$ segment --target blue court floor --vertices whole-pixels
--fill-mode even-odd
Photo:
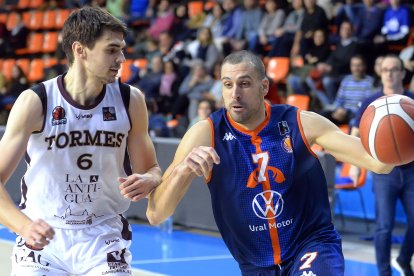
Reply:
[[[240,275],[238,267],[235,261],[234,261],[221,238],[207,235],[178,230],[174,230],[172,234],[162,232],[159,228],[140,224],[132,224],[133,236],[133,244],[131,249],[133,257],[132,266],[137,269],[159,275],[170,275],[185,276],[189,275],[206,276],[232,276]],[[377,276],[375,265],[350,260],[346,260],[345,266],[346,268],[345,276]],[[0,231],[0,240],[13,241],[16,236],[3,227]]]

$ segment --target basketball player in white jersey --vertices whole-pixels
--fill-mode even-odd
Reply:
[[[108,13],[97,8],[86,7],[72,13],[65,23],[62,31],[63,43],[69,66],[68,72],[63,75],[36,85],[22,93],[12,109],[4,136],[0,143],[0,222],[18,235],[12,258],[12,275],[131,275],[130,254],[131,233],[128,224],[121,214],[127,210],[131,201],[136,201],[145,197],[159,184],[161,171],[156,160],[154,147],[148,134],[148,116],[143,94],[137,89],[119,82],[117,75],[121,65],[125,60],[123,53],[126,31],[125,25]],[[20,209],[16,207],[3,187],[25,153],[28,169],[22,180]]]

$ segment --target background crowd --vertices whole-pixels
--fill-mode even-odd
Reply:
[[[35,12],[66,11],[65,17],[72,10],[85,5],[95,5],[106,9],[126,23],[130,30],[125,51],[126,61],[120,73],[122,80],[141,89],[145,93],[150,115],[150,127],[152,135],[180,137],[196,120],[205,118],[212,111],[221,107],[221,87],[219,66],[223,57],[234,50],[247,49],[261,55],[266,66],[273,57],[288,59],[288,69],[281,80],[273,81],[268,98],[273,103],[283,102],[291,94],[305,94],[310,100],[309,109],[324,115],[338,125],[350,123],[360,102],[380,88],[378,73],[375,69],[384,54],[395,53],[403,59],[407,73],[403,84],[408,88],[414,88],[413,76],[414,72],[413,17],[414,12],[412,2],[400,0],[237,0],[207,1],[127,0],[27,1],[40,3],[37,7],[22,4],[23,0],[3,0],[0,13],[0,91],[1,123],[5,124],[8,111],[19,93],[32,84],[66,71],[65,58],[59,46],[59,27],[45,28],[35,28],[31,26]],[[30,52],[34,35],[48,31],[57,32],[56,45],[53,51]],[[32,63],[35,59],[43,61],[39,77],[33,77]],[[11,14],[15,15],[11,24]],[[46,36],[41,43],[46,44]]]

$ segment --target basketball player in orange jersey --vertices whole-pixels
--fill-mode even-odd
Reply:
[[[317,156],[311,149],[312,144],[319,144],[339,160],[368,168],[379,173],[388,173],[393,167],[381,163],[366,153],[359,139],[345,134],[332,123],[322,116],[287,105],[269,105],[263,100],[269,89],[269,82],[266,77],[264,65],[259,57],[247,51],[233,52],[223,60],[221,71],[222,93],[225,108],[216,111],[206,120],[200,121],[187,132],[178,147],[174,160],[165,173],[161,184],[150,194],[147,212],[148,219],[153,224],[160,223],[172,214],[187,190],[193,178],[197,176],[204,176],[211,194],[213,211],[218,228],[228,248],[238,263],[243,275],[344,275],[344,262],[340,238],[332,223],[325,176]]]
[[[124,54],[126,30],[125,25],[107,12],[97,8],[85,7],[72,13],[65,23],[62,31],[63,43],[69,66],[67,73],[41,83],[23,92],[16,102],[11,112],[5,133],[0,143],[0,207],[0,222],[18,235],[12,258],[12,275],[132,275],[130,266],[131,256],[130,250],[131,234],[128,222],[120,215],[127,210],[131,201],[137,201],[148,195],[161,181],[161,172],[156,160],[154,147],[148,134],[147,111],[143,95],[138,89],[121,83],[116,76],[121,65],[125,60]],[[13,172],[24,154],[28,167],[21,183],[22,196],[19,210],[10,199],[3,186]]]
[[[414,162],[404,165],[396,167],[387,175],[373,173],[373,188],[375,200],[376,228],[375,239],[376,259],[378,271],[380,276],[392,276],[390,261],[391,257],[391,245],[392,231],[394,226],[396,205],[398,199],[400,199],[404,208],[407,218],[407,230],[397,258],[392,259],[391,264],[399,271],[401,275],[410,276],[414,276],[410,263],[414,252],[414,205],[412,201],[414,197]],[[359,123],[363,113],[370,103],[379,98],[385,95],[399,94],[407,96],[414,99],[414,93],[404,89],[403,82],[405,74],[403,62],[398,56],[392,55],[386,55],[381,64],[380,74],[382,85],[382,90],[374,94],[362,102],[360,109],[355,118],[356,119],[352,128],[352,135],[359,136]],[[354,180],[359,172],[355,166],[351,169]]]

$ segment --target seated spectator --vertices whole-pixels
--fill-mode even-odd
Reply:
[[[5,23],[1,22],[0,23],[0,58],[6,57],[7,55],[7,42],[9,35],[9,31],[8,31]]]
[[[9,36],[7,40],[6,52],[10,55],[14,55],[15,50],[18,49],[26,48],[27,46],[27,39],[29,34],[29,30],[26,26],[24,22],[20,13],[17,13],[17,21],[16,26],[12,29],[8,31],[10,31]]]
[[[317,64],[321,62],[325,62],[330,54],[330,47],[328,43],[325,31],[321,29],[314,31],[313,40],[313,44],[308,49],[308,51],[303,59],[305,64],[301,67],[296,67],[293,65],[287,79],[287,86],[289,94],[309,94],[306,85],[306,79],[309,75],[311,71],[315,68]]]
[[[222,27],[221,40],[215,39],[216,43],[220,43],[222,45],[218,48],[221,49],[224,56],[230,53],[232,49],[229,42],[233,39],[236,39],[236,35],[238,31],[241,27],[242,22],[241,21],[242,14],[242,10],[238,4],[238,0],[223,0],[223,8],[225,12],[222,17],[221,23]]]
[[[191,72],[185,77],[180,86],[178,91],[179,95],[174,104],[172,111],[172,119],[184,118],[190,121],[197,116],[197,108],[198,102],[206,97],[205,95],[209,92],[213,84],[213,79],[207,72],[204,66],[202,60],[198,62],[193,64]]]
[[[296,32],[292,49],[291,50],[291,56],[299,55],[300,53],[303,57],[307,51],[307,47],[312,43],[313,32],[318,29],[322,29],[328,32],[328,22],[327,17],[324,10],[320,7],[316,5],[316,0],[304,0],[305,10],[301,26],[298,32]]]
[[[336,96],[338,86],[344,76],[350,73],[349,64],[351,57],[358,53],[359,50],[357,42],[352,38],[352,27],[349,21],[344,21],[340,27],[340,41],[336,46],[335,50],[332,51],[326,62],[321,62],[317,64],[316,69],[321,78],[324,90],[322,91],[316,87],[315,79],[308,77],[306,82],[314,95],[320,95],[325,91],[326,101],[321,102],[323,106],[332,104]]]
[[[189,18],[187,6],[185,3],[181,3],[176,6],[174,10],[175,12],[174,22],[172,30],[172,34],[176,42],[177,41],[186,41],[192,39],[196,38],[195,37],[196,30],[190,29],[189,26]]]
[[[292,5],[293,9],[288,15],[282,27],[276,29],[274,33],[275,37],[271,43],[271,49],[267,56],[274,57],[274,56],[281,57],[289,57],[294,40],[296,32],[300,30],[304,14],[304,10],[302,0],[292,0]]]
[[[414,74],[414,44],[410,46],[406,47],[400,52],[399,56],[403,62],[404,64],[404,68],[406,69],[406,73],[404,78],[403,83],[405,87],[409,86],[412,81]]]
[[[202,60],[206,69],[210,74],[213,70],[213,67],[216,62],[221,59],[221,55],[215,44],[214,45],[212,34],[210,29],[206,27],[202,27],[198,30],[197,39],[192,42],[188,44],[186,49],[190,56],[191,56],[191,60],[185,58],[184,62],[186,65],[191,66],[192,61],[197,60],[197,61]]]
[[[156,18],[153,20],[148,30],[147,31],[148,36],[155,39],[158,39],[161,33],[167,31],[171,31],[173,27],[174,21],[175,15],[174,17],[174,12],[168,0],[161,0],[158,5],[157,14]]]
[[[207,98],[214,101],[215,103],[215,108],[217,109],[223,107],[222,89],[221,70],[221,61],[219,61],[214,65],[213,72],[213,77],[214,81],[210,89],[209,93],[205,94],[206,98]]]
[[[243,9],[241,15],[241,22],[240,26],[237,31],[235,38],[230,41],[232,50],[241,50],[246,48],[249,40],[257,35],[257,31],[259,28],[263,13],[261,8],[257,0],[243,0]]]
[[[163,62],[161,56],[154,56],[151,63],[150,69],[144,69],[144,68],[139,71],[139,77],[138,81],[133,82],[129,81],[128,83],[134,85],[134,84],[144,93],[147,100],[151,100],[155,101],[159,94],[159,90],[161,82],[161,78],[163,73]]]
[[[385,54],[387,51],[392,50],[389,46],[405,46],[407,43],[410,27],[410,10],[405,6],[400,4],[400,0],[390,0],[390,6],[385,12],[383,20],[383,24],[381,30],[381,35],[374,37],[374,43],[377,44],[377,53],[381,54]]]
[[[5,90],[4,88],[0,90],[1,95],[0,98],[0,110],[4,108],[9,105],[13,105],[16,100],[21,93],[29,87],[29,83],[26,76],[23,71],[19,66],[15,64],[12,68],[11,74],[11,78],[6,81]]]
[[[322,111],[322,115],[330,120],[337,125],[345,124],[349,124],[351,119],[354,117],[359,108],[361,102],[374,93],[373,80],[371,76],[366,75],[366,65],[363,57],[359,55],[356,55],[351,58],[350,66],[351,74],[344,77],[344,78],[341,82],[336,98],[332,108],[328,108]]]
[[[159,90],[159,95],[156,100],[158,106],[157,111],[162,114],[167,115],[172,113],[172,105],[174,100],[178,94],[178,89],[181,81],[181,77],[176,73],[175,64],[171,60],[167,60],[169,61],[164,62],[164,67]]]
[[[210,12],[207,13],[205,18],[202,24],[202,27],[205,27],[210,28],[216,46],[221,53],[222,55],[222,51],[221,42],[223,30],[222,21],[222,17],[224,13],[224,11],[223,7],[221,3],[216,3],[213,7]]]
[[[275,40],[276,36],[276,30],[282,27],[284,23],[285,18],[285,14],[284,10],[278,7],[278,0],[266,0],[265,5],[266,12],[261,20],[260,25],[258,31],[251,36],[249,40],[249,50],[258,53],[264,53],[264,46],[271,44]]]
[[[199,101],[197,111],[197,116],[191,120],[191,121],[188,126],[188,129],[198,122],[206,119],[210,116],[209,115],[215,111],[215,104],[214,102],[210,100],[205,99]]]
[[[375,36],[379,35],[381,29],[383,18],[383,11],[379,7],[374,4],[374,0],[363,0],[363,4],[357,13],[356,17],[357,19],[354,25],[355,29],[355,36],[359,42],[372,42]]]
[[[360,9],[363,5],[356,0],[344,0],[344,2],[339,2],[336,10],[336,14],[334,16],[335,20],[335,25],[340,26],[343,21],[348,21],[354,26],[357,24],[358,20],[358,13]]]

